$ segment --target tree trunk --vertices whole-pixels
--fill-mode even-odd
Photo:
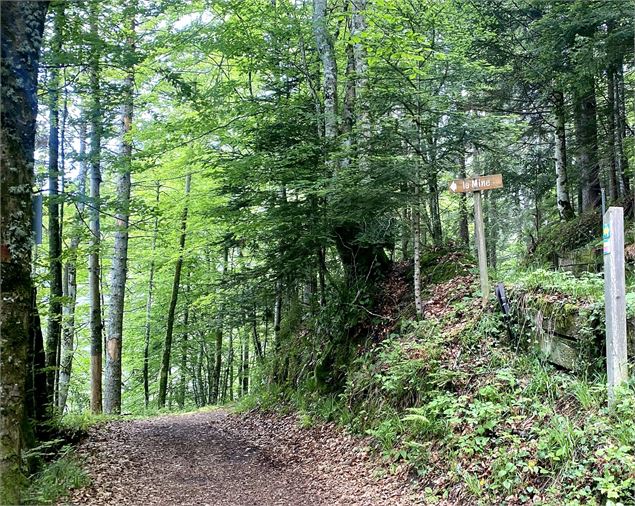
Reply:
[[[61,353],[59,387],[58,408],[62,413],[66,404],[71,373],[74,350],[75,320],[75,311],[77,292],[77,253],[80,242],[81,232],[83,225],[83,220],[86,179],[88,169],[86,161],[86,123],[83,117],[80,121],[79,158],[80,171],[78,177],[78,185],[76,211],[74,219],[72,235],[68,252],[69,259],[66,265],[67,291],[67,299],[64,306],[64,324]]]
[[[566,132],[565,127],[566,123],[565,114],[564,96],[561,92],[554,92],[556,124],[555,135],[554,139],[555,143],[556,185],[557,203],[560,219],[569,220],[574,217],[574,212],[571,203],[568,189],[567,166],[567,153]]]
[[[121,410],[121,360],[125,295],[125,289],[127,274],[127,260],[129,233],[128,229],[130,210],[129,210],[131,186],[132,152],[132,142],[129,137],[132,125],[134,104],[134,62],[127,68],[127,74],[124,85],[121,136],[121,156],[123,168],[118,177],[117,188],[117,202],[119,207],[115,215],[116,227],[110,279],[111,301],[110,299],[108,334],[106,344],[106,358],[104,404],[105,412],[111,414],[119,414]],[[130,58],[134,61],[135,47],[135,8],[134,1],[126,10],[130,20],[129,32],[126,44]]]
[[[346,83],[345,84],[345,93],[343,101],[341,127],[343,155],[340,165],[343,168],[350,166],[350,157],[352,156],[353,146],[354,111],[355,103],[356,90],[355,65],[355,59],[353,45],[349,43],[346,47],[347,63],[345,74]]]
[[[459,237],[461,246],[465,248],[469,248],[469,232],[467,202],[467,195],[461,192],[459,200]],[[460,158],[460,165],[459,178],[464,179],[467,177],[465,152],[462,152]]]
[[[607,136],[608,140],[606,144],[608,148],[608,183],[609,195],[608,193],[609,204],[616,202],[619,197],[618,174],[618,160],[615,143],[616,133],[615,112],[615,69],[613,65],[609,65],[607,69],[607,106],[608,112],[606,116],[607,120]]]
[[[23,1],[2,3],[1,29],[1,69],[2,75],[0,119],[0,239],[0,398],[0,502],[7,504],[20,504],[20,490],[24,483],[21,452],[24,433],[25,392],[32,309],[31,248],[31,193],[33,181],[35,132],[37,112],[37,94],[38,60],[48,2]]]
[[[615,143],[615,149],[618,166],[618,172],[621,186],[625,195],[630,195],[630,182],[627,174],[629,168],[628,159],[625,155],[623,142],[626,135],[626,116],[625,103],[626,103],[624,87],[623,63],[621,57],[617,65],[614,81],[615,91],[615,107],[614,111],[616,128]]]
[[[49,189],[48,207],[49,233],[49,262],[50,284],[48,326],[46,344],[46,354],[48,405],[54,406],[56,398],[55,381],[59,359],[58,350],[61,338],[62,320],[62,303],[63,289],[62,285],[61,236],[59,193],[59,97],[60,79],[57,61],[53,61],[48,85],[49,107],[48,183]],[[59,58],[62,48],[62,25],[64,17],[64,5],[57,2],[54,9],[54,19],[53,36],[51,42],[51,51],[53,59]]]
[[[241,390],[242,396],[248,395],[249,389],[249,382],[250,366],[249,362],[250,358],[249,345],[249,336],[248,326],[245,329],[245,334],[241,340],[242,342],[242,359],[241,363],[242,367],[241,378]]]
[[[187,294],[189,291],[189,280],[186,289],[186,302],[184,312],[183,322],[184,328],[181,340],[181,358],[179,370],[179,384],[177,402],[180,409],[184,408],[185,403],[187,380],[186,374],[187,362],[188,341],[189,309],[189,301],[187,301]],[[189,277],[189,271],[188,273],[188,279]]]
[[[579,81],[579,86],[576,90],[574,100],[575,125],[577,146],[577,164],[581,171],[582,189],[582,207],[584,211],[597,208],[600,202],[600,188],[598,156],[595,86],[592,76],[584,76]]]
[[[155,263],[155,257],[156,243],[158,232],[158,213],[160,194],[160,182],[156,181],[156,188],[155,211],[151,251],[152,250],[149,271],[148,292],[146,306],[144,346],[143,376],[145,407],[147,408],[149,404],[149,353],[151,330],[151,313],[153,298]]]
[[[489,265],[495,270],[497,266],[497,257],[498,235],[499,224],[498,209],[494,195],[492,192],[486,192],[485,197],[487,208],[485,215],[485,223],[487,234],[487,253]]]
[[[197,404],[200,406],[206,405],[207,401],[206,392],[202,374],[202,365],[204,353],[203,344],[202,338],[199,343],[199,347],[196,365],[194,369],[195,373],[195,384],[197,385],[198,397]]]
[[[89,289],[90,309],[91,356],[90,366],[91,374],[91,409],[94,414],[102,413],[102,319],[100,283],[100,191],[101,177],[100,162],[101,154],[102,116],[100,96],[99,56],[98,9],[96,0],[92,0],[90,4],[90,28],[92,39],[92,43],[90,59],[90,88],[92,97],[91,110],[91,150],[90,154],[91,168],[90,191],[91,206],[90,217]]]
[[[419,319],[423,318],[423,308],[421,292],[421,238],[420,185],[419,179],[420,175],[419,165],[417,160],[415,171],[415,181],[414,190],[415,200],[412,211],[413,231],[413,244],[414,266],[414,290],[416,315]]]
[[[185,180],[185,204],[181,219],[181,232],[179,244],[179,255],[176,263],[171,296],[167,320],[167,324],[166,335],[163,352],[160,373],[158,399],[158,404],[159,408],[165,407],[168,376],[170,368],[170,361],[175,314],[178,296],[186,237],[188,208],[191,182],[191,173],[187,173]]]
[[[220,388],[222,361],[223,328],[223,320],[224,306],[222,303],[218,320],[218,327],[215,333],[215,353],[214,372],[212,396],[211,395],[210,403],[214,404],[218,403],[220,394]],[[223,263],[222,272],[223,280],[225,280],[227,270],[229,249],[226,245],[223,250]]]
[[[358,154],[358,169],[366,174],[370,168],[369,159],[368,160],[371,137],[371,123],[368,99],[368,70],[367,55],[365,43],[362,39],[364,31],[368,28],[365,17],[366,0],[352,0],[353,13],[352,14],[352,25],[351,36],[355,38],[353,46],[353,50],[355,62],[355,96],[356,126]]]
[[[327,20],[326,16],[327,0],[314,0],[313,5],[313,30],[316,41],[318,51],[323,67],[324,120],[324,128],[326,142],[332,142],[337,136],[337,68],[333,44],[327,28]]]
[[[251,323],[252,325],[252,334],[254,346],[254,350],[256,354],[256,358],[261,365],[264,360],[264,353],[262,344],[258,333],[257,322],[257,311],[255,305],[254,305],[252,313]]]
[[[439,195],[437,175],[433,165],[430,170],[428,176],[428,199],[430,210],[429,218],[431,225],[431,233],[433,242],[435,246],[441,246],[443,241],[441,217],[439,202]]]

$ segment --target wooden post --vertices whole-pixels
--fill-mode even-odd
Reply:
[[[474,191],[474,207],[475,229],[475,236],[477,248],[481,289],[482,293],[482,299],[483,305],[486,305],[489,295],[489,284],[487,266],[487,259],[485,242],[484,225],[482,209],[481,191]]]
[[[609,407],[615,402],[615,389],[622,383],[626,381],[628,376],[627,361],[626,316],[625,289],[624,250],[624,234],[623,207],[610,207],[604,215],[603,237],[606,326],[606,343],[608,396]]]
[[[467,179],[463,179],[453,180],[449,187],[450,191],[457,193],[464,193],[471,192],[474,196],[475,233],[479,265],[480,280],[483,306],[486,306],[489,296],[489,284],[487,268],[487,262],[482,205],[481,192],[504,187],[501,173],[493,175],[477,176]]]

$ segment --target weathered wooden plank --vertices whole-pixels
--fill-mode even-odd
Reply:
[[[487,260],[485,240],[481,193],[480,191],[474,191],[474,208],[475,232],[478,257],[480,281],[483,305],[486,305],[489,295],[489,283],[487,265]]]
[[[603,239],[604,249],[604,274],[605,296],[607,375],[609,406],[615,401],[615,389],[628,379],[627,358],[625,279],[624,262],[624,234],[623,207],[610,207],[604,215]]]
[[[503,187],[503,180],[501,174],[493,174],[495,175],[479,176],[472,177],[470,178],[453,180],[450,184],[449,188],[452,192],[457,193],[477,192],[478,191],[490,190]]]

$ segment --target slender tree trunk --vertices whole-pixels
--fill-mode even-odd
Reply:
[[[322,63],[323,71],[324,118],[325,141],[332,143],[337,136],[337,68],[334,50],[332,41],[328,31],[326,14],[327,4],[327,0],[313,0],[313,30],[316,41],[318,52]]]
[[[264,354],[262,344],[258,333],[257,320],[257,311],[255,305],[254,305],[252,313],[251,323],[252,329],[252,334],[254,346],[254,351],[257,359],[259,363],[262,363],[264,359]]]
[[[245,327],[245,334],[242,340],[242,364],[241,385],[242,397],[248,394],[249,390],[250,376],[249,378],[250,370],[250,365],[249,334],[248,327]]]
[[[101,154],[102,114],[100,96],[99,57],[98,9],[96,0],[92,0],[90,4],[90,28],[92,39],[92,45],[90,59],[90,87],[92,98],[90,119],[91,123],[91,149],[90,154],[91,168],[90,191],[91,204],[90,221],[89,285],[91,346],[91,411],[97,414],[102,412],[102,311],[100,285],[100,195],[101,173],[100,162]]]
[[[607,71],[607,104],[608,114],[606,114],[607,122],[607,133],[608,141],[606,144],[608,148],[608,186],[609,192],[608,196],[610,204],[616,202],[619,197],[618,168],[619,163],[615,145],[616,131],[615,114],[614,114],[616,102],[615,91],[615,69],[613,65],[609,65]]]
[[[104,408],[106,413],[120,414],[121,410],[121,361],[126,278],[129,233],[128,229],[130,210],[129,210],[131,186],[132,152],[132,142],[129,137],[132,125],[134,105],[134,63],[130,63],[124,85],[124,95],[122,111],[121,146],[122,172],[118,175],[117,190],[117,202],[119,207],[115,214],[116,228],[110,278],[110,297],[108,333],[106,344],[106,354]],[[129,32],[126,44],[130,58],[134,59],[135,49],[135,6],[133,2],[126,10],[130,20]]]
[[[574,217],[574,212],[571,203],[568,189],[567,166],[567,153],[566,132],[565,127],[566,123],[565,114],[564,95],[560,92],[554,92],[556,124],[555,136],[556,182],[557,205],[561,219],[568,220]]]
[[[53,406],[56,398],[55,381],[59,358],[57,352],[61,338],[62,318],[62,303],[63,289],[62,285],[61,234],[59,192],[59,98],[60,80],[58,68],[55,61],[50,72],[50,77],[48,85],[49,105],[49,137],[48,160],[48,181],[49,189],[48,208],[49,230],[49,261],[50,283],[48,326],[46,344],[46,355],[48,404]],[[64,8],[62,3],[55,4],[54,17],[53,37],[51,41],[51,51],[54,58],[61,54],[62,46],[62,27],[64,16]]]
[[[86,179],[88,168],[86,152],[86,142],[87,132],[85,119],[81,118],[79,127],[80,131],[79,136],[79,163],[80,169],[78,177],[78,185],[76,211],[74,219],[72,235],[68,252],[69,259],[66,265],[67,289],[67,299],[64,306],[64,319],[65,325],[63,331],[60,368],[59,390],[58,409],[63,412],[66,403],[71,373],[74,350],[75,322],[75,311],[77,292],[77,254],[80,242],[83,220]]]
[[[186,302],[184,310],[183,324],[184,328],[181,340],[181,358],[179,370],[179,386],[178,390],[177,403],[180,409],[184,409],[187,383],[187,375],[186,371],[187,367],[188,338],[189,338],[188,332],[189,318],[189,302],[186,295]],[[186,289],[186,294],[189,293],[189,280]],[[189,279],[190,272],[188,272],[188,277]]]
[[[207,400],[205,387],[202,375],[202,365],[204,354],[203,343],[203,339],[199,343],[199,347],[198,356],[195,369],[196,383],[198,385],[197,389],[199,393],[199,405],[203,405],[207,404]]]
[[[345,92],[343,101],[341,126],[343,155],[340,165],[343,168],[350,166],[350,158],[352,155],[353,145],[354,112],[356,91],[355,84],[356,80],[355,73],[355,59],[353,45],[349,43],[346,47],[347,63],[345,74],[346,83],[345,84]]]
[[[420,176],[419,162],[416,160],[415,175],[415,183],[414,187],[415,199],[412,212],[413,230],[413,244],[414,266],[414,288],[416,315],[419,319],[423,318],[423,308],[421,292],[421,215],[420,208],[421,204],[420,199],[420,184],[419,180]]]
[[[155,257],[156,243],[158,232],[158,213],[160,194],[160,182],[156,181],[156,188],[155,211],[151,250],[151,258],[149,270],[148,293],[146,303],[146,310],[144,340],[144,351],[143,374],[144,391],[145,407],[147,408],[149,404],[149,353],[151,330],[151,313],[153,298],[155,263]]]
[[[432,167],[428,175],[428,199],[430,210],[429,218],[431,225],[431,233],[433,242],[435,246],[441,246],[443,242],[441,216],[439,202],[439,193],[436,169]]]
[[[221,304],[220,314],[218,318],[218,327],[215,333],[215,358],[214,367],[213,390],[210,403],[214,404],[218,403],[220,394],[220,383],[221,379],[222,357],[223,331],[223,322],[224,304]],[[227,270],[229,250],[228,246],[225,246],[223,250],[223,260],[222,275],[223,281],[225,281]]]
[[[497,257],[499,220],[498,209],[494,195],[492,192],[486,192],[485,195],[487,205],[486,218],[486,230],[488,231],[487,250],[489,261],[489,265],[495,270],[497,266]]]
[[[577,149],[577,164],[581,171],[582,189],[582,207],[584,211],[597,208],[600,202],[600,191],[599,168],[597,150],[598,146],[597,137],[596,102],[593,77],[583,76],[579,81],[580,88],[576,90],[574,108]]]
[[[459,201],[459,235],[460,243],[466,250],[469,246],[469,228],[468,221],[467,198],[466,193],[461,193]],[[459,178],[464,179],[467,177],[466,166],[466,158],[464,150],[459,158],[460,164]]]
[[[614,111],[616,131],[615,134],[615,150],[618,168],[618,175],[620,182],[620,186],[624,195],[630,195],[630,182],[627,174],[629,168],[628,159],[625,155],[623,142],[626,135],[626,120],[625,103],[624,86],[623,63],[621,57],[615,69],[614,83],[615,91]]]
[[[0,24],[1,36],[1,69],[2,75],[0,120],[0,242],[0,351],[0,502],[7,504],[21,504],[20,491],[25,482],[22,467],[22,444],[25,437],[25,412],[27,365],[32,313],[31,246],[31,195],[33,180],[37,93],[38,62],[44,24],[48,2],[22,1],[18,2],[3,2]]]
[[[326,255],[325,246],[322,245],[318,247],[317,256],[318,254],[318,273],[319,299],[319,303],[320,307],[324,307],[326,304],[326,275],[327,271],[326,260]]]
[[[171,297],[167,319],[167,327],[160,372],[158,402],[158,406],[161,408],[165,407],[168,376],[170,368],[170,361],[175,314],[178,296],[186,237],[188,208],[191,180],[191,173],[187,173],[185,180],[185,204],[181,219],[181,232],[179,244],[179,255],[176,263]]]
[[[371,126],[370,109],[368,101],[368,68],[366,47],[362,37],[367,28],[365,16],[367,0],[351,0],[353,11],[351,36],[355,38],[353,49],[355,64],[355,94],[358,160],[358,169],[366,174],[370,168],[369,159],[369,153],[371,137]]]
[[[229,339],[229,343],[230,347],[228,360],[229,378],[228,384],[229,386],[229,397],[230,401],[234,401],[234,350],[233,333],[233,329],[230,328]]]

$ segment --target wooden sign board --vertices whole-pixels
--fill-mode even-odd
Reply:
[[[496,174],[494,175],[480,176],[464,179],[453,180],[449,187],[450,191],[457,193],[462,193],[482,191],[495,189],[504,187],[503,186],[502,174]]]

